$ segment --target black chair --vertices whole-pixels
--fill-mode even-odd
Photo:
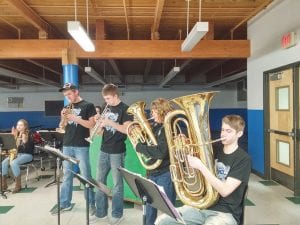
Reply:
[[[21,165],[20,164],[20,168],[25,168],[26,170],[25,184],[25,188],[29,187],[28,186],[28,181],[29,171],[30,167],[34,169],[36,173],[36,179],[39,180],[38,170],[36,166],[34,164],[34,160],[31,161],[26,163],[25,163]]]
[[[245,211],[245,205],[247,197],[248,189],[248,185],[246,185],[243,195],[242,208],[242,212],[240,217],[240,221],[239,225],[244,225]]]

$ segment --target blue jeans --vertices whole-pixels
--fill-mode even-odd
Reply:
[[[61,188],[60,202],[60,206],[63,208],[68,207],[71,205],[73,186],[73,176],[74,176],[71,170],[73,170],[73,165],[72,163],[65,160],[63,162],[63,182]],[[91,172],[89,156],[89,148],[87,147],[74,147],[64,146],[63,149],[63,154],[80,160],[79,165],[80,172],[84,177],[91,178]],[[90,206],[94,206],[95,204],[95,195],[92,189],[90,189],[89,194],[89,198]],[[85,198],[87,194],[86,190],[85,189]]]
[[[112,198],[112,217],[119,218],[123,216],[123,198],[124,194],[123,183],[123,178],[121,174],[117,168],[124,167],[124,163],[125,153],[115,154],[109,154],[101,151],[99,155],[97,174],[97,181],[102,183],[106,185],[107,183],[107,177],[111,169],[113,181]],[[106,194],[101,191],[96,190],[96,216],[101,218],[102,217],[107,216],[108,212],[108,199]]]
[[[31,162],[33,158],[34,157],[30,154],[24,153],[19,153],[18,152],[16,160],[15,158],[10,165],[12,172],[14,176],[14,177],[18,177],[20,174],[20,165],[25,164],[23,163]],[[7,175],[8,174],[9,162],[9,157],[8,157],[4,159],[2,163],[2,172],[3,176]]]
[[[237,225],[237,223],[233,216],[229,213],[225,213],[211,210],[202,210],[188,206],[184,206],[179,208],[178,209],[184,220],[187,225],[196,225],[200,224],[207,225]],[[159,216],[155,224],[158,225],[181,225],[182,223],[177,222],[175,219],[165,214],[164,214],[160,216]]]
[[[162,186],[163,187],[165,192],[169,199],[173,204],[174,206],[176,199],[176,194],[174,186],[172,181],[171,178],[170,172],[169,171],[157,176],[149,176],[149,179],[153,181],[158,185]],[[152,207],[148,204],[146,206],[146,225],[154,225],[157,215],[157,209]]]

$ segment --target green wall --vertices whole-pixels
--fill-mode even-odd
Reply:
[[[145,176],[146,172],[145,168],[142,166],[130,141],[127,139],[125,142],[126,146],[125,167],[127,169],[130,171],[141,174],[143,176]],[[100,148],[102,138],[98,136],[95,136],[93,142],[90,146],[90,159],[92,174],[93,178],[96,178],[97,169],[97,165]],[[129,201],[136,202],[141,202],[141,200],[135,196],[128,185],[124,179],[124,199]],[[112,179],[111,174],[109,174],[107,187],[113,188],[112,187]]]

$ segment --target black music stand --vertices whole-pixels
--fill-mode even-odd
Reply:
[[[60,162],[61,160],[65,160],[74,164],[78,164],[79,162],[79,160],[65,155],[58,149],[48,146],[50,145],[46,145],[42,147],[37,147],[40,149],[55,156],[56,156],[56,163],[57,161],[56,170],[57,170],[56,174],[57,182],[56,180],[57,188],[57,200],[58,214],[57,212],[58,225],[60,225],[60,167]]]
[[[64,134],[54,131],[50,131],[44,130],[46,131],[38,131],[38,132],[41,136],[42,140],[43,140],[47,143],[52,147],[60,149],[61,146],[63,141],[63,136]],[[57,178],[57,164],[54,165],[56,165],[54,169],[54,180],[49,183],[44,186],[47,187],[48,187],[54,184],[58,181],[60,182]],[[60,165],[59,166],[60,168]]]
[[[71,170],[70,170],[81,183],[85,186],[85,190],[87,194],[86,195],[86,224],[89,225],[89,191],[94,187],[108,195],[112,192],[105,186],[105,185],[99,182],[98,182],[92,178],[89,178],[85,177],[82,175]]]
[[[133,173],[121,167],[120,166],[119,170],[127,182],[129,186],[136,196],[142,200],[143,212],[143,225],[147,224],[146,223],[146,204],[148,203],[153,207],[174,218],[179,222],[185,224],[184,220],[169,199],[166,194],[157,184],[150,180],[145,178],[138,174]]]
[[[1,175],[0,182],[1,188],[1,193],[0,193],[3,198],[7,199],[7,197],[4,191],[3,192],[2,183],[2,150],[4,150],[17,149],[16,144],[15,138],[13,134],[9,133],[0,133],[0,153],[1,171]]]

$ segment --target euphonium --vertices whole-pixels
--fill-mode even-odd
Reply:
[[[130,114],[134,116],[134,121],[130,123],[127,129],[127,133],[128,137],[133,145],[134,149],[138,142],[145,143],[149,146],[153,145],[157,145],[157,141],[151,129],[151,127],[145,115],[144,106],[145,108],[145,103],[142,101],[138,101],[130,106],[127,111]],[[156,168],[161,164],[162,160],[157,160],[147,157],[143,154],[137,152],[137,155],[143,167],[147,169],[147,170],[151,170]]]
[[[17,149],[13,148],[15,149],[12,149],[8,150],[9,164],[11,164],[13,160],[17,157],[17,153],[18,153]]]
[[[182,109],[177,109],[167,114],[164,121],[165,131],[169,149],[170,165],[170,171],[177,195],[183,203],[200,209],[207,208],[215,203],[218,199],[218,192],[206,181],[201,172],[190,167],[186,156],[191,155],[197,157],[202,161],[211,172],[215,174],[215,170],[213,152],[210,140],[209,115],[209,108],[210,102],[215,93],[216,92],[206,92],[185,96],[179,97],[172,100],[174,102]],[[187,130],[186,135],[180,132],[180,126],[185,125]]]
[[[68,114],[72,114],[73,112],[73,104],[68,104],[70,105],[67,105],[65,109],[66,109],[65,114],[64,112],[64,116],[62,116],[60,121],[59,126],[60,127],[56,128],[56,131],[60,133],[65,133],[65,128],[68,122],[67,116]]]
[[[108,104],[106,104],[106,105],[100,116],[100,117],[96,122],[95,126],[91,129],[90,134],[91,135],[87,138],[84,139],[90,143],[93,143],[93,139],[95,135],[99,132],[101,119],[104,119],[105,118],[107,114],[111,112],[110,107],[109,109]]]
[[[8,150],[9,165],[10,164],[12,164],[12,161],[17,158],[18,150],[15,148]],[[19,146],[22,142],[22,135],[21,135],[17,137],[15,137],[17,149]]]

